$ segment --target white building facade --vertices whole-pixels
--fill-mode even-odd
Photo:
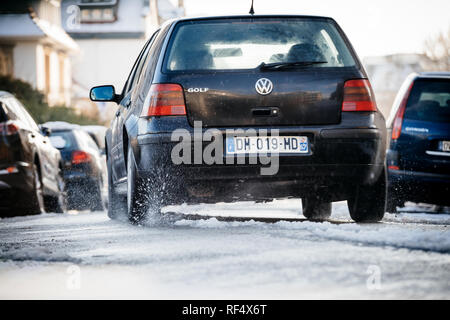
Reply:
[[[76,108],[82,112],[86,112],[92,105],[88,98],[89,89],[95,85],[108,84],[114,85],[117,91],[121,91],[135,60],[146,41],[164,20],[185,14],[182,0],[174,4],[168,0],[63,0],[61,8],[62,25],[66,31],[75,41],[80,49],[80,54],[73,60],[73,69],[74,99]],[[98,104],[100,115],[110,119],[111,108],[105,109],[106,104]]]
[[[72,76],[71,57],[79,52],[78,46],[62,28],[60,24],[60,0],[43,0],[41,1],[25,1],[21,2],[5,1],[0,10],[0,75],[10,76],[28,82],[36,89],[44,93],[47,101],[51,105],[71,105]]]

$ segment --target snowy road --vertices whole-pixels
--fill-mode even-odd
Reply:
[[[222,222],[215,219],[201,220],[179,220],[175,222],[134,226],[108,219],[105,212],[76,212],[64,215],[49,214],[0,219],[0,299],[19,298],[136,298],[232,299],[363,298],[450,298],[450,213],[427,214],[420,208],[415,208],[417,212],[386,216],[383,222],[378,224],[358,225],[350,221],[345,203],[333,204],[332,221],[341,223],[287,222],[265,223],[252,221],[246,222]],[[175,207],[166,209],[192,214],[298,218],[301,206],[301,200],[286,200],[263,204],[246,203]]]

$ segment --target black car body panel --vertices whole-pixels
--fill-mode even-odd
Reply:
[[[345,80],[362,77],[352,68],[345,72],[333,70],[328,70],[318,74],[316,70],[305,70],[301,73],[293,71],[275,72],[261,72],[257,71],[250,73],[223,72],[209,75],[203,74],[190,74],[168,75],[161,80],[168,83],[179,83],[185,88],[208,88],[208,92],[200,93],[185,91],[186,107],[188,111],[188,118],[191,125],[196,121],[202,121],[204,127],[228,127],[261,126],[267,125],[276,126],[314,125],[336,124],[340,122],[341,112],[342,90]],[[270,79],[275,85],[272,93],[266,96],[254,94],[254,87],[257,80],[262,77]],[[267,116],[264,112],[259,116],[257,112],[273,108],[278,111],[277,116]]]
[[[347,199],[350,190],[347,189],[348,184],[370,184],[377,178],[383,169],[385,156],[384,148],[385,144],[384,119],[379,113],[363,115],[344,114],[341,125],[318,126],[297,126],[273,127],[279,130],[280,136],[303,135],[310,137],[311,154],[283,156],[279,160],[280,168],[277,174],[269,177],[260,175],[261,165],[236,164],[232,166],[226,164],[218,165],[172,165],[170,157],[171,151],[177,142],[171,141],[171,131],[167,130],[163,124],[156,124],[165,120],[157,119],[146,124],[150,127],[142,130],[142,134],[137,134],[137,141],[131,141],[134,148],[136,161],[141,175],[151,177],[156,166],[160,172],[171,172],[168,176],[164,174],[163,182],[170,186],[181,184],[187,187],[183,198],[180,196],[179,202],[187,201],[196,193],[196,189],[207,189],[212,196],[201,201],[207,202],[249,200],[269,200],[274,193],[275,186],[279,185],[278,197],[293,197],[316,193],[318,187],[334,201]],[[184,116],[177,120],[177,127],[193,132],[192,128]],[[258,192],[241,192],[254,184],[258,185]],[[163,126],[157,134],[153,133],[158,125]],[[226,190],[232,194],[226,198],[224,192],[218,190]],[[218,128],[223,134],[227,128]],[[177,195],[184,194],[179,189]]]
[[[278,197],[301,197],[312,194],[317,194],[318,190],[329,191],[326,197],[331,201],[348,199],[353,193],[356,185],[371,184],[379,178],[383,171],[385,163],[386,130],[384,118],[380,112],[342,112],[344,81],[355,79],[367,79],[367,75],[343,32],[332,19],[320,17],[286,16],[229,17],[181,19],[165,23],[146,45],[137,60],[124,87],[124,91],[115,99],[119,104],[116,116],[106,134],[107,157],[111,164],[110,175],[114,190],[120,194],[127,194],[127,148],[131,145],[139,176],[156,180],[167,188],[165,194],[168,198],[170,188],[177,189],[170,203],[193,202],[200,201],[205,202],[247,200],[266,200]],[[266,70],[262,69],[170,72],[165,69],[166,52],[170,46],[171,35],[179,22],[195,23],[205,20],[223,20],[294,19],[304,18],[329,22],[334,26],[344,42],[354,62],[353,66],[336,68],[304,68],[280,70]],[[275,176],[260,176],[261,165],[237,164],[231,166],[226,164],[190,164],[174,165],[170,157],[172,148],[177,143],[170,140],[173,130],[182,129],[193,134],[195,121],[202,121],[203,132],[210,128],[223,132],[230,128],[247,129],[278,129],[280,136],[293,135],[308,136],[311,151],[306,155],[290,155],[280,156],[280,168]],[[155,117],[147,118],[140,117],[151,85],[160,83],[175,83],[182,86],[186,105],[186,116]],[[269,78],[275,84],[271,95],[258,95],[255,90],[255,82],[261,78]],[[269,116],[265,111],[274,107],[280,113],[275,117]],[[134,72],[138,74],[139,81],[135,80]],[[209,89],[201,93],[201,88]]]
[[[203,127],[222,127],[306,125],[312,125],[335,124],[340,122],[342,95],[342,90],[345,80],[357,78],[367,77],[358,60],[352,48],[342,31],[333,19],[321,17],[293,16],[259,16],[260,21],[306,21],[325,22],[331,25],[344,41],[347,49],[354,60],[355,66],[349,67],[308,68],[293,70],[273,71],[260,68],[241,70],[201,70],[178,72],[171,72],[162,64],[162,73],[155,73],[159,83],[179,83],[185,90],[185,98],[188,118],[191,125],[196,121],[202,121]],[[270,79],[275,85],[270,95],[255,95],[255,82],[261,77]],[[227,19],[214,18],[196,19],[195,23],[206,24],[211,21],[218,22],[247,23],[251,25],[253,21],[244,16]],[[266,117],[264,111],[268,108],[278,110],[277,117]],[[173,40],[173,35],[162,50],[162,54],[171,47]],[[206,92],[191,92],[188,88],[207,88]],[[170,32],[175,32],[177,28],[184,20],[172,25]],[[206,36],[211,31],[205,28],[205,34],[195,34],[195,38]],[[160,62],[165,62],[168,58],[163,56]],[[245,38],[251,35],[244,34],[240,36]],[[260,117],[258,111],[263,111]],[[228,26],[225,33],[229,33]],[[183,24],[193,23],[188,21]]]

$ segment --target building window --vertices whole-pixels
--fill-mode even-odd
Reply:
[[[92,8],[87,9],[81,9],[81,22],[83,23],[106,22],[113,22],[117,19],[116,18],[114,11],[112,8],[102,8],[104,9],[98,8]]]
[[[81,23],[97,23],[112,22],[116,21],[117,17],[116,16],[118,0],[80,0],[78,3],[81,13]]]
[[[0,76],[13,76],[13,53],[12,46],[6,45],[0,45]]]

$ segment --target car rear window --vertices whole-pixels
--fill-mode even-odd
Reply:
[[[61,150],[64,149],[71,149],[75,147],[75,143],[73,135],[74,134],[70,131],[54,131],[51,133],[50,140],[52,145],[56,148]]]
[[[250,19],[230,19],[187,21],[178,23],[171,38],[166,56],[165,71],[212,70],[254,69],[262,63],[295,62],[327,62],[313,65],[309,67],[347,67],[355,65],[355,61],[342,37],[331,20],[323,19],[292,18],[286,19],[273,18],[261,19]]]
[[[441,79],[419,79],[421,80],[416,80],[412,88],[405,111],[404,118],[414,120],[438,122],[450,122],[450,80]]]
[[[17,112],[17,110],[13,109],[13,107],[11,103],[11,99],[6,99],[6,101],[0,101],[0,122],[4,122],[10,120],[17,120],[19,119],[15,112]]]

